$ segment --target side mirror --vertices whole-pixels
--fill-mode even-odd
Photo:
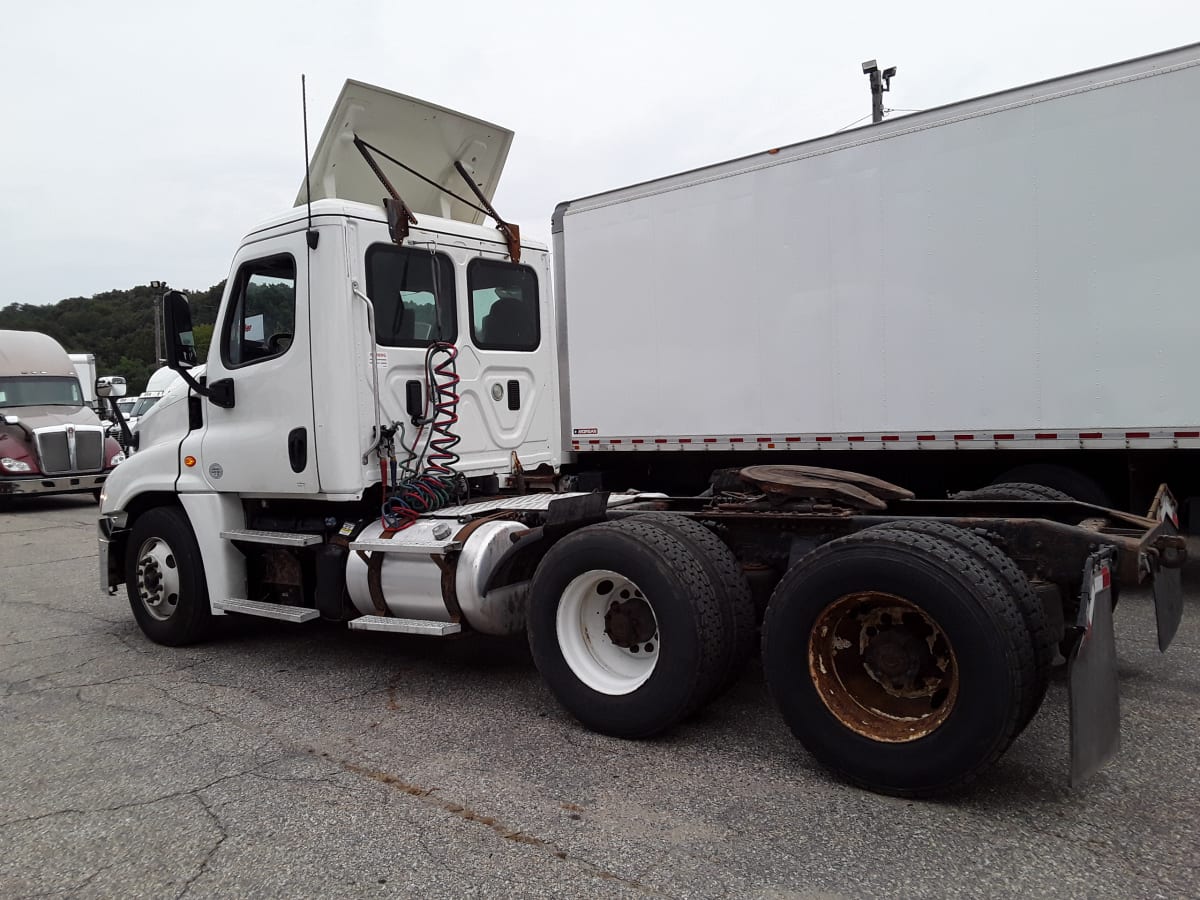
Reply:
[[[120,376],[103,376],[98,378],[95,384],[95,392],[97,397],[102,398],[120,398],[126,396],[126,380]]]
[[[166,335],[166,346],[167,366],[177,372],[191,368],[197,361],[197,356],[188,301],[183,293],[178,291],[168,291],[163,297],[163,316]]]
[[[19,425],[20,421],[19,417],[15,415],[3,415],[3,422],[8,425]]]

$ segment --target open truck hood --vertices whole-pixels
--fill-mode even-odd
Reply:
[[[490,203],[506,160],[513,132],[482,120],[355,80],[346,81],[309,163],[312,199],[337,198],[380,206],[386,191],[353,144],[354,134],[436,183],[470,199],[471,193],[453,165],[460,159]],[[485,216],[377,155],[377,162],[411,210],[418,215],[422,213],[482,225]],[[308,198],[302,182],[295,204],[302,207]]]

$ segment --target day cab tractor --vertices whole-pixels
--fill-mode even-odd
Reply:
[[[775,461],[767,448],[748,447],[736,465],[713,465],[703,488],[684,494],[654,468],[580,466],[570,423],[578,383],[601,384],[606,370],[655,363],[610,344],[578,363],[568,291],[550,286],[564,262],[502,219],[491,203],[512,134],[487,122],[357,82],[348,82],[322,136],[296,207],[250,231],[233,259],[203,374],[198,377],[187,298],[176,291],[164,296],[168,365],[180,375],[139,427],[138,450],[106,483],[99,523],[100,582],[113,594],[123,583],[134,616],[149,639],[172,646],[202,640],[219,617],[254,616],[299,624],[322,618],[352,629],[460,640],[471,633],[526,638],[545,684],[566,710],[588,729],[633,740],[660,734],[700,710],[733,684],[759,649],[770,692],[795,736],[826,766],[871,790],[908,795],[934,794],[964,785],[998,758],[1038,711],[1058,655],[1066,657],[1070,682],[1072,779],[1081,780],[1116,753],[1119,729],[1112,610],[1121,589],[1151,583],[1163,650],[1180,624],[1183,551],[1171,492],[1162,487],[1149,517],[1089,505],[1036,486],[984,498],[918,499],[904,487],[850,471]],[[643,387],[661,407],[702,402],[658,393],[650,377]]]

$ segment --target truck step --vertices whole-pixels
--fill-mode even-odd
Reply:
[[[376,551],[408,555],[435,555],[440,556],[452,551],[462,550],[462,542],[435,543],[406,543],[395,540],[365,539],[350,542],[350,550]]]
[[[244,529],[233,529],[220,532],[221,538],[229,540],[289,547],[304,547],[323,543],[323,538],[319,535]]]
[[[354,630],[377,631],[414,634],[441,637],[461,632],[461,623],[370,615],[350,620],[349,628]]]
[[[319,612],[315,609],[236,598],[213,601],[213,606],[220,610],[297,623],[302,623],[318,618]]]

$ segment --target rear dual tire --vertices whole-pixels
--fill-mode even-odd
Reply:
[[[675,532],[654,521],[629,519],[585,527],[560,540],[544,557],[532,580],[527,621],[528,638],[533,658],[547,686],[566,710],[591,730],[621,738],[645,738],[664,732],[698,709],[718,691],[729,674],[732,638],[717,588],[693,546]]]
[[[729,634],[721,674],[715,687],[714,697],[733,684],[742,673],[758,642],[758,617],[749,585],[741,565],[729,547],[715,534],[699,522],[685,516],[664,512],[652,512],[636,516],[632,521],[649,522],[672,534],[688,545],[694,558],[698,559],[716,593],[725,631]]]
[[[1058,634],[1047,615],[1043,604],[1016,563],[986,538],[976,533],[945,522],[912,520],[892,522],[869,529],[865,533],[876,533],[885,530],[924,534],[946,541],[973,556],[988,568],[1002,583],[1019,610],[1029,636],[1028,652],[1032,654],[1033,678],[1027,682],[1027,689],[1022,697],[1018,731],[1023,731],[1038,711],[1047,691],[1051,672],[1058,650]]]
[[[978,555],[940,536],[896,528],[873,529],[826,543],[793,566],[779,583],[768,605],[763,628],[763,656],[768,685],[790,729],[818,761],[852,781],[874,791],[911,797],[951,791],[969,782],[1003,753],[1020,729],[1037,682],[1036,662],[1025,620],[1005,581]]]
[[[952,499],[961,500],[1024,501],[1074,501],[1072,496],[1062,491],[1036,483],[1005,482],[991,485],[981,488],[959,492],[953,495]]]
[[[1048,463],[1030,463],[1008,470],[993,481],[993,486],[1002,486],[1010,484],[1033,485],[1052,489],[1072,499],[1106,508],[1113,508],[1114,504],[1111,496],[1097,480],[1068,466]]]

